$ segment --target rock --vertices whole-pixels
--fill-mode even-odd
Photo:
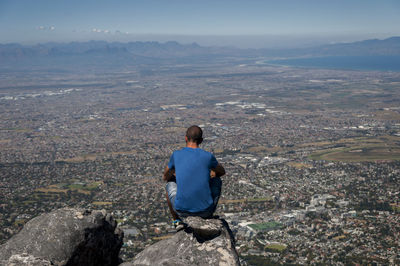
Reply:
[[[203,219],[199,217],[188,217],[185,221],[188,225],[186,229],[178,232],[172,237],[168,239],[160,241],[148,247],[137,255],[133,261],[124,263],[119,266],[146,265],[172,265],[176,266],[199,265],[216,265],[225,266],[240,265],[238,255],[235,249],[234,239],[227,223],[221,219]]]
[[[185,223],[187,223],[188,227],[192,229],[194,235],[199,241],[212,239],[220,235],[222,231],[223,225],[223,224],[222,220],[216,219],[211,219],[205,220],[200,217],[189,217],[185,219]]]
[[[22,265],[37,266],[48,266],[52,265],[51,262],[45,259],[37,258],[31,255],[25,253],[21,254],[16,254],[11,256],[8,261],[3,264],[7,264],[9,266],[18,266]]]
[[[118,257],[119,251],[122,245],[123,232],[116,228],[116,223],[114,219],[104,211],[92,211],[69,208],[64,208],[37,217],[26,223],[23,229],[4,244],[0,246],[0,262],[7,262],[7,265],[116,265],[120,262]]]

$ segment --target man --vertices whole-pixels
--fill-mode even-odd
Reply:
[[[167,202],[174,221],[174,225],[181,223],[180,218],[190,216],[199,216],[203,218],[212,217],[217,205],[221,192],[222,180],[219,178],[225,174],[225,170],[211,153],[201,149],[199,146],[203,141],[201,128],[197,126],[192,126],[187,129],[185,139],[186,143],[186,147],[173,152],[169,162],[164,171],[163,180],[167,181],[166,189],[167,193]]]

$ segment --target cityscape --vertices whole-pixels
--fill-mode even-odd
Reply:
[[[18,232],[26,222],[42,213],[68,206],[107,210],[113,214],[125,236],[121,254],[122,260],[129,260],[146,247],[175,233],[165,197],[165,184],[162,180],[162,173],[173,151],[185,146],[185,130],[192,125],[203,127],[205,140],[200,147],[213,153],[226,170],[221,197],[216,214],[227,221],[235,237],[237,250],[243,265],[311,264],[316,265],[399,265],[400,258],[400,72],[343,70],[292,67],[268,64],[262,60],[221,60],[200,64],[180,63],[156,65],[143,69],[136,67],[108,71],[96,70],[80,73],[76,71],[55,71],[0,72],[0,244]]]

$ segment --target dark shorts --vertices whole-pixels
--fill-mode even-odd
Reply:
[[[166,186],[166,190],[170,201],[174,210],[180,217],[197,216],[204,218],[208,218],[212,216],[216,209],[221,192],[222,182],[220,178],[219,177],[215,177],[215,178],[210,179],[210,186],[211,192],[213,199],[213,203],[210,207],[203,211],[199,212],[189,212],[177,210],[175,207],[175,201],[177,190],[177,186],[176,182],[173,181],[167,182]]]

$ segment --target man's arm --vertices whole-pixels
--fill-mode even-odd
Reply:
[[[163,176],[163,180],[168,182],[169,181],[175,178],[175,169],[169,169],[169,168],[167,165],[164,170]]]
[[[224,167],[220,164],[219,163],[216,167],[211,169],[210,176],[212,178],[216,177],[220,177],[224,175],[225,175],[226,172],[225,171]]]

